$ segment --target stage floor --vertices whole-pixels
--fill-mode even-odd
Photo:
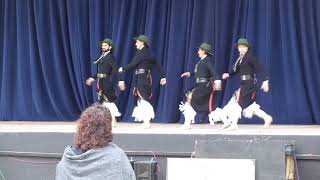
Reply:
[[[235,131],[227,131],[218,129],[223,125],[221,124],[210,125],[208,124],[193,124],[191,129],[184,130],[179,128],[183,125],[181,124],[168,124],[152,123],[150,129],[142,129],[140,123],[125,123],[121,122],[113,129],[113,133],[118,134],[222,134],[249,135],[303,135],[301,136],[310,135],[316,136],[320,135],[320,125],[273,125],[269,128],[263,129],[263,125],[239,125],[239,130]],[[0,124],[0,132],[49,132],[74,133],[76,127],[75,122],[34,122],[12,121],[2,121]]]

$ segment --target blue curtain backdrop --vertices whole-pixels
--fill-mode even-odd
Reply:
[[[95,101],[95,89],[85,85],[85,80],[96,71],[92,61],[100,55],[99,41],[107,37],[111,38],[115,43],[114,53],[119,67],[130,62],[135,52],[133,37],[143,33],[150,37],[152,51],[164,68],[168,82],[164,88],[159,86],[159,74],[154,70],[153,103],[157,113],[154,122],[178,122],[180,117],[178,106],[184,91],[192,87],[194,79],[180,79],[181,72],[193,69],[198,60],[196,47],[205,42],[212,43],[214,50],[215,67],[219,73],[226,72],[236,60],[237,52],[233,45],[239,37],[246,37],[254,45],[253,50],[259,61],[265,65],[270,75],[271,91],[267,94],[260,92],[257,100],[264,110],[274,116],[275,124],[320,124],[320,34],[320,0],[172,0],[16,0],[0,0],[0,120],[65,121],[75,120],[83,110]],[[123,121],[131,121],[130,117],[134,104],[134,100],[129,91],[118,92],[120,109],[123,113]],[[223,83],[225,89],[220,93],[219,106],[225,105],[238,85],[239,78],[234,78]],[[132,77],[132,73],[126,73],[126,80],[129,90]],[[241,122],[262,123],[255,119]]]

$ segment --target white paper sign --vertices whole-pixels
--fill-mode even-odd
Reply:
[[[193,158],[167,158],[167,180],[255,180],[255,159],[215,159]]]

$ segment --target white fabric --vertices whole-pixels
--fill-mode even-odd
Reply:
[[[111,116],[116,117],[122,116],[121,115],[121,114],[118,109],[116,105],[114,104],[116,103],[104,102],[103,101],[103,105],[108,108],[111,114]]]
[[[186,124],[194,123],[194,119],[196,115],[196,111],[194,110],[190,104],[191,103],[186,102],[186,103],[181,102],[179,106],[179,110],[184,114],[185,120],[185,124],[188,123]]]
[[[135,121],[140,122],[150,122],[154,117],[155,116],[153,107],[152,106],[149,102],[142,99],[140,99],[139,101],[138,99],[137,105],[134,109],[132,115],[135,119]]]
[[[253,114],[254,111],[258,109],[260,109],[260,105],[255,102],[252,103],[252,104],[243,110],[243,116],[247,118],[252,118]]]
[[[224,109],[218,108],[215,109],[215,110],[211,112],[208,116],[209,116],[209,119],[210,125],[214,125],[216,122],[220,122],[220,121],[224,122],[228,120],[226,115],[223,110]]]
[[[242,108],[241,107],[236,100],[236,96],[234,95],[230,100],[227,105],[223,108],[226,113],[229,120],[234,121],[240,119],[241,117]]]
[[[241,118],[241,114],[242,110],[241,106],[237,103],[235,94],[229,101],[223,108],[224,109],[217,108],[209,114],[209,120],[212,125],[216,122],[222,121],[223,123],[227,123],[232,122]]]

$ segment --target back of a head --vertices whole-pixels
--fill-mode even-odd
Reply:
[[[76,146],[84,152],[90,150],[90,149],[101,148],[109,144],[112,140],[112,120],[111,115],[108,109],[102,105],[97,103],[89,107],[84,111],[82,113],[80,117],[77,122],[77,130],[74,141]]]

